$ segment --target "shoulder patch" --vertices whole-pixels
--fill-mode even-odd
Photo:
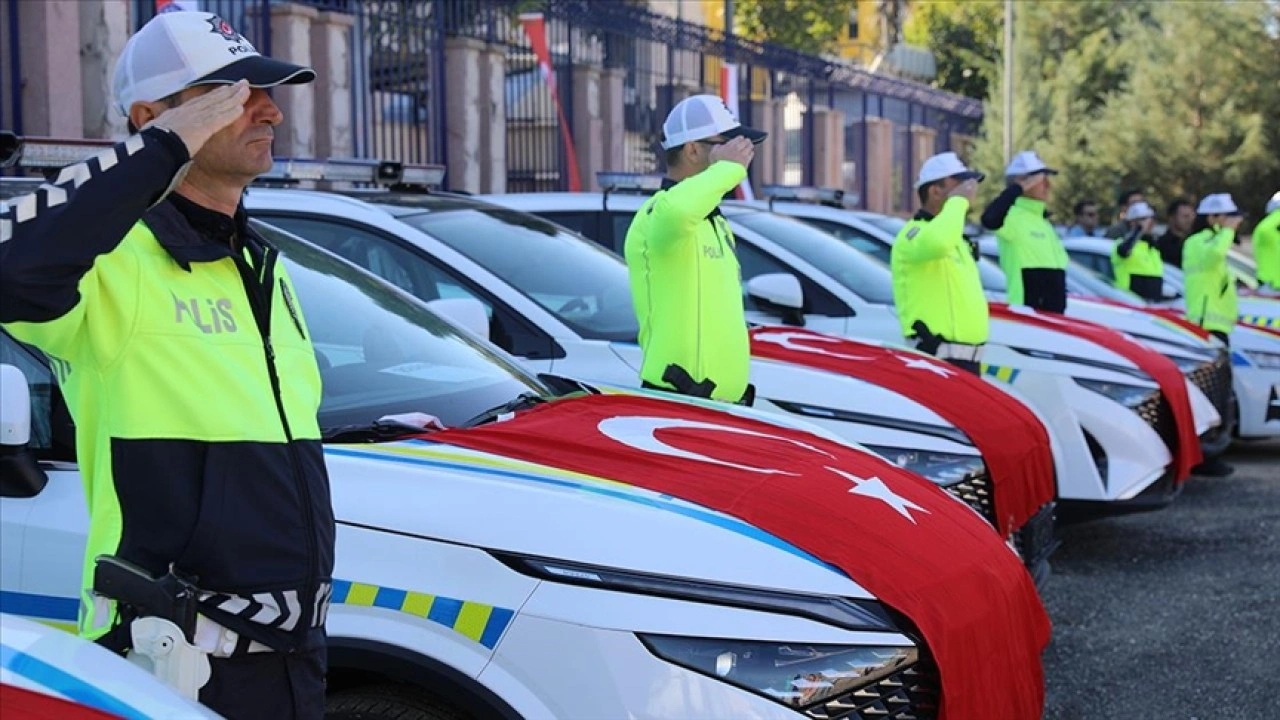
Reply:
[[[921,229],[918,225],[909,229],[906,234],[906,239],[913,239],[917,235],[918,235]]]

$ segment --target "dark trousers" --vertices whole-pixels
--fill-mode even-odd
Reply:
[[[255,653],[229,658],[210,658],[211,678],[199,693],[199,702],[229,720],[253,720],[270,718],[274,720],[324,720],[327,656],[325,645],[315,649],[291,654],[271,652]]]
[[[1213,335],[1222,341],[1228,347],[1230,347],[1229,337],[1227,333],[1220,331],[1215,330],[1209,332]]]
[[[1061,314],[1065,313],[1067,302],[1065,271],[1060,269],[1033,268],[1022,270],[1023,289],[1025,305],[1033,309]]]

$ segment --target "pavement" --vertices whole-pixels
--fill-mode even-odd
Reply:
[[[1052,574],[1041,594],[1054,624],[1054,638],[1044,657],[1047,691],[1045,720],[1125,718],[1273,720],[1280,717],[1280,477],[1280,440],[1234,447],[1224,456],[1237,470],[1227,478],[1192,477],[1173,505],[1160,511],[1091,521],[1058,529],[1064,543],[1052,558]]]

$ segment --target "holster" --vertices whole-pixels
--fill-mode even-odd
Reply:
[[[933,333],[924,322],[920,320],[916,320],[912,326],[917,338],[917,349],[931,355],[936,355],[938,349],[944,339]]]
[[[716,387],[716,383],[708,379],[697,383],[686,370],[677,364],[672,363],[668,365],[663,374],[663,381],[669,384],[682,394],[710,399]]]
[[[93,591],[97,594],[117,602],[121,607],[122,615],[137,617],[154,616],[173,622],[184,634],[188,642],[194,642],[200,590],[189,580],[174,573],[172,568],[162,576],[154,577],[141,567],[113,556],[104,555],[96,558]]]

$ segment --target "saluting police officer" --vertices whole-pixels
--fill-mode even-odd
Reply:
[[[1149,301],[1157,302],[1163,299],[1163,259],[1151,234],[1154,223],[1155,211],[1145,202],[1138,201],[1129,206],[1123,219],[1129,225],[1125,235],[1115,242],[1111,259],[1117,287],[1131,292]]]
[[[999,261],[1006,274],[1008,303],[1012,305],[1024,305],[1039,311],[1065,313],[1067,301],[1065,275],[1068,259],[1060,238],[1047,217],[1046,206],[1051,188],[1050,177],[1058,171],[1048,167],[1034,151],[1023,151],[1016,155],[1006,169],[1009,186],[991,202],[981,216],[982,226],[996,233],[999,249]]]
[[[989,310],[977,266],[977,250],[964,236],[965,219],[984,174],[968,169],[953,151],[932,156],[922,165],[917,182],[917,193],[922,207],[900,231],[891,249],[891,263],[894,297],[904,336],[921,350],[976,374],[980,371],[982,349],[989,336]]]

